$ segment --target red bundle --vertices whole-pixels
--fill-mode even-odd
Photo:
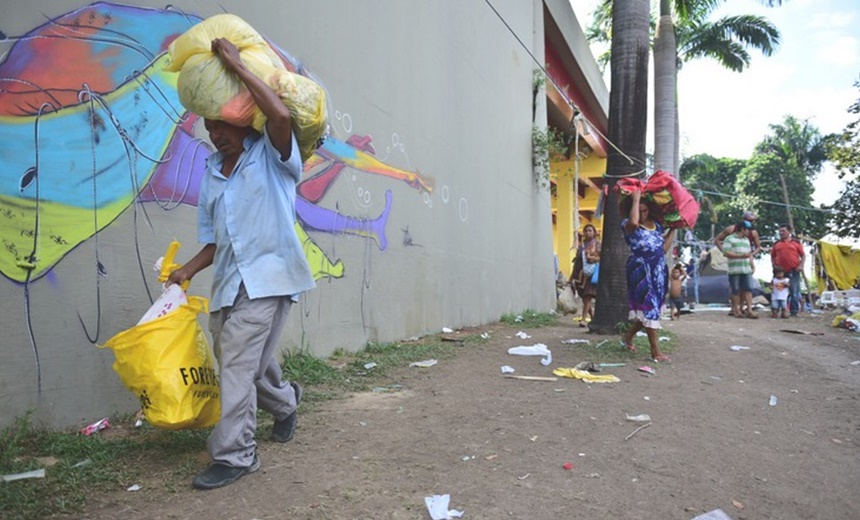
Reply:
[[[622,198],[622,202],[619,206],[623,216],[627,216],[630,206],[626,198],[635,191],[641,191],[643,195],[642,199],[648,202],[655,211],[654,218],[669,228],[694,228],[699,212],[699,204],[692,195],[684,188],[682,184],[669,173],[658,169],[646,182],[635,179],[626,178],[619,181],[614,188]]]

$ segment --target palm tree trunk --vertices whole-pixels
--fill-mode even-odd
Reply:
[[[655,169],[670,172],[677,177],[675,154],[675,105],[677,62],[677,52],[675,34],[671,13],[671,0],[660,0],[660,15],[654,40],[654,85],[655,93],[654,130],[655,148],[654,155]]]
[[[607,175],[605,184],[608,188],[608,196],[605,201],[602,250],[597,302],[591,329],[603,334],[613,334],[619,322],[626,321],[628,312],[625,265],[629,252],[620,229],[620,218],[614,186],[618,177],[635,174],[644,168],[647,119],[648,64],[649,58],[649,0],[626,0],[612,3],[611,85],[608,130],[609,138],[625,155],[611,147],[607,159]]]

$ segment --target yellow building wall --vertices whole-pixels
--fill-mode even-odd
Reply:
[[[556,185],[556,193],[553,199],[553,243],[555,252],[559,260],[559,267],[566,277],[570,276],[578,238],[574,238],[574,231],[580,233],[583,226],[591,223],[597,230],[599,237],[602,233],[602,219],[594,219],[593,215],[596,210],[599,199],[599,191],[606,168],[606,159],[593,154],[577,165],[575,160],[551,160],[550,174]],[[578,175],[580,190],[584,193],[576,201],[574,183]],[[579,218],[575,218],[575,213],[578,209]]]

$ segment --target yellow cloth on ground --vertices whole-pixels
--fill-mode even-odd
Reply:
[[[860,250],[851,247],[846,245],[840,245],[819,241],[820,252],[823,264],[828,277],[832,280],[838,290],[846,290],[852,288],[860,279]],[[826,287],[826,285],[820,283],[818,287]]]
[[[588,383],[609,383],[618,382],[621,380],[615,376],[610,374],[602,375],[593,374],[587,371],[584,371],[573,368],[557,368],[553,370],[553,374],[562,377],[578,379]]]

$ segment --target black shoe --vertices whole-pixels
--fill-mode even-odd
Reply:
[[[296,397],[296,410],[284,419],[279,421],[275,421],[271,431],[270,439],[276,442],[283,443],[290,441],[293,437],[296,429],[297,421],[297,410],[303,395],[303,389],[298,383],[292,382],[290,384],[294,389]]]
[[[260,461],[256,453],[250,467],[232,467],[219,463],[214,463],[201,473],[194,478],[192,482],[193,487],[204,490],[213,489],[225,486],[234,482],[243,476],[257,471],[260,467]]]

